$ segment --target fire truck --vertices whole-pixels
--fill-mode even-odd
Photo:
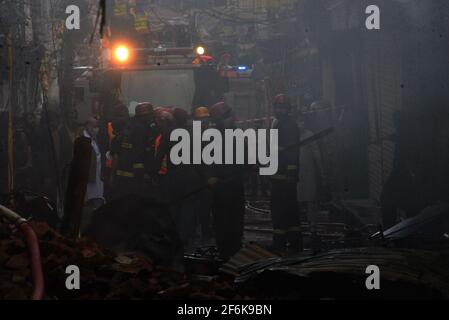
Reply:
[[[150,102],[155,106],[165,106],[180,107],[190,112],[194,108],[200,106],[209,106],[223,100],[233,107],[237,118],[241,120],[260,118],[269,115],[268,104],[264,92],[259,92],[252,76],[252,67],[244,65],[231,66],[229,62],[231,58],[219,44],[212,40],[208,43],[200,43],[191,20],[174,12],[170,18],[162,18],[162,12],[148,4],[147,0],[108,0],[108,12],[105,36],[102,43],[102,51],[98,68],[82,67],[76,69],[78,76],[75,82],[75,101],[80,119],[85,121],[91,114],[108,117],[114,106],[121,102],[128,106],[131,116],[139,102]]]
[[[84,67],[75,68],[79,75],[75,82],[75,101],[80,120],[85,120],[92,115],[109,117],[114,106],[120,103],[126,104],[132,116],[137,104],[143,102],[151,102],[154,106],[173,107],[179,107],[189,112],[194,108],[200,106],[209,106],[223,99],[224,95],[228,89],[228,78],[220,76],[212,57],[206,55],[206,49],[201,46],[195,48],[183,47],[179,48],[175,47],[168,48],[161,46],[154,48],[134,48],[124,43],[118,43],[105,53],[100,68]]]
[[[137,104],[141,102],[151,102],[154,106],[171,107],[179,107],[189,112],[194,108],[200,106],[209,106],[223,99],[228,89],[228,78],[221,75],[211,53],[213,49],[197,42],[196,33],[191,21],[177,12],[164,8],[164,14],[161,7],[156,7],[146,0],[115,0],[106,2],[107,8],[106,22],[97,67],[79,67],[75,69],[75,102],[80,120],[85,120],[92,115],[108,117],[114,107],[119,103],[125,104],[132,116]]]

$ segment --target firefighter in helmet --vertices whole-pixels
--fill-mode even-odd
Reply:
[[[133,173],[137,189],[136,193],[146,196],[147,191],[145,188],[145,175],[148,169],[151,169],[153,165],[151,151],[151,146],[155,137],[154,110],[152,104],[149,102],[145,102],[137,104],[135,111],[135,117],[133,118],[131,131],[131,138],[133,146],[133,151],[134,155],[133,160]]]
[[[131,139],[131,134],[132,132],[131,127],[128,123],[113,139],[111,145],[110,155],[112,159],[110,183],[111,191],[111,199],[117,199],[135,191],[135,182],[133,170],[134,154],[133,145]]]
[[[104,154],[104,175],[109,178],[106,179],[105,190],[106,197],[109,198],[113,189],[111,183],[113,183],[114,177],[116,172],[113,170],[114,160],[114,156],[113,147],[117,152],[119,148],[118,148],[117,144],[118,140],[122,138],[122,134],[123,132],[129,124],[129,120],[130,120],[128,108],[124,104],[119,103],[114,107],[113,112],[112,119],[106,123],[106,128],[102,126],[103,131],[100,134],[100,143],[103,149],[103,150],[107,150]]]
[[[172,113],[170,112],[168,108],[156,107],[154,110],[154,137],[151,144],[151,149],[146,152],[146,155],[152,157],[147,161],[151,163],[151,168],[146,169],[148,182],[151,191],[151,195],[153,199],[164,203],[168,202],[169,192],[167,177],[169,169],[170,133],[174,120]]]
[[[215,165],[210,168],[208,183],[213,195],[212,214],[217,246],[221,258],[226,260],[233,256],[242,247],[245,208],[244,185],[243,179],[244,167],[240,165]],[[233,118],[232,109],[225,102],[220,102],[211,107],[210,113],[212,122],[211,125],[221,132],[223,136],[226,129],[235,129],[235,123]]]
[[[302,251],[302,236],[300,226],[300,221],[298,204],[297,199],[297,191],[299,160],[299,128],[291,115],[292,105],[289,98],[284,94],[278,94],[274,100],[273,107],[275,118],[272,127],[278,130],[279,168],[277,173],[271,177],[272,186],[271,199],[271,209],[273,229],[273,249],[280,252],[286,252],[287,248],[289,253],[296,253]]]
[[[175,165],[170,161],[168,161],[168,171],[165,178],[167,191],[168,195],[167,199],[170,204],[170,210],[178,229],[179,234],[184,245],[185,252],[192,252],[195,248],[195,243],[194,241],[196,232],[198,211],[200,210],[200,195],[196,194],[185,197],[194,190],[197,190],[204,185],[199,170],[194,166],[187,164],[180,163]],[[173,117],[173,121],[172,130],[182,129],[192,132],[192,122],[190,121],[190,115],[184,110],[180,108],[174,108],[172,113]]]

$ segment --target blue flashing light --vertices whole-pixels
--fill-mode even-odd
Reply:
[[[238,66],[238,70],[241,71],[246,71],[248,68],[245,66]]]

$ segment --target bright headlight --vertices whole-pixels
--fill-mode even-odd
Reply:
[[[196,49],[196,53],[199,55],[204,55],[205,53],[205,48],[201,46],[198,46]]]
[[[118,46],[114,51],[114,56],[117,61],[121,63],[124,63],[128,61],[129,57],[129,50],[126,46],[120,45],[122,46]]]

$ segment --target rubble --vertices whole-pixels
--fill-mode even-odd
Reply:
[[[120,199],[114,200],[95,211],[87,225],[83,234],[93,239],[100,244],[116,252],[138,252],[143,255],[158,263],[174,267],[182,263],[183,255],[183,245],[174,222],[171,214],[167,205],[157,203],[156,201],[136,195],[129,195]]]
[[[44,223],[30,222],[40,240],[42,261],[45,277],[46,292],[45,299],[60,300],[135,299],[177,299],[181,298],[198,299],[211,299],[215,300],[234,299],[238,297],[231,281],[217,277],[210,278],[176,272],[166,267],[158,265],[142,256],[130,254],[117,254],[107,249],[87,238],[83,238],[76,241],[63,237]],[[26,248],[20,233],[13,230],[5,223],[0,223],[0,264],[4,267],[0,268],[0,299],[28,299],[32,291],[28,258]],[[70,265],[79,266],[81,278],[81,289],[70,291],[65,286],[66,277],[65,268]]]

